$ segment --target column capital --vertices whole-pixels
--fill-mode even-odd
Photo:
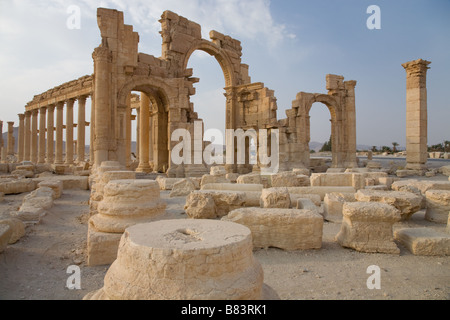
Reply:
[[[56,106],[55,104],[52,104],[47,106],[48,111],[54,111],[54,110]]]
[[[34,109],[32,110],[31,111],[32,116],[33,115],[37,115],[39,111],[38,109]]]
[[[80,101],[84,101],[85,103],[86,99],[90,96],[88,95],[81,95],[75,98],[80,102]]]
[[[25,118],[25,114],[18,114],[19,118],[19,120],[24,120]]]
[[[39,110],[40,113],[45,113],[47,109],[47,106],[42,106],[44,107],[40,107]]]
[[[73,107],[75,100],[75,98],[71,98],[67,100],[66,101],[67,107]]]
[[[426,74],[426,71],[431,68],[427,66],[432,62],[421,59],[417,59],[417,60],[412,61],[402,64],[408,75],[419,75]]]

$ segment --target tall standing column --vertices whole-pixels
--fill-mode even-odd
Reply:
[[[38,159],[38,110],[36,109],[32,111],[31,132],[31,162],[35,164],[37,163]]]
[[[85,112],[86,96],[82,96],[78,98],[78,105],[77,138],[77,158],[78,162],[82,162],[85,161],[85,124],[86,126],[85,117]]]
[[[140,109],[138,106],[136,109],[136,147],[136,159],[138,162],[139,164],[140,160],[140,152],[139,148],[140,142]]]
[[[43,164],[45,163],[46,145],[45,147],[46,135],[46,113],[47,109],[46,107],[42,107],[39,111],[39,116],[40,114],[39,121],[39,149],[38,162],[39,164]]]
[[[7,155],[12,155],[12,157],[15,153],[14,151],[15,144],[14,137],[13,132],[14,134],[14,122],[7,122],[8,124],[7,144]]]
[[[0,121],[0,150],[3,146],[4,148],[3,135],[3,121]]]
[[[24,144],[24,161],[30,161],[31,159],[30,154],[31,156],[31,111],[27,111],[26,113],[25,111],[25,126],[24,131],[25,135]]]
[[[25,114],[18,114],[19,118],[19,123],[18,142],[18,161],[19,163],[23,161],[24,159],[24,142],[25,136],[24,138],[25,132],[25,123],[24,125],[25,118]]]
[[[63,158],[63,110],[64,104],[63,102],[59,102],[56,106],[56,149],[55,160],[55,164],[62,164],[64,163]]]
[[[51,105],[47,107],[47,158],[46,160],[48,164],[53,164],[54,160],[54,129],[55,131],[54,124],[54,112],[55,106]]]
[[[139,148],[140,155],[139,158],[140,160],[138,168],[135,170],[138,172],[151,172],[151,168],[149,164],[149,113],[150,101],[148,97],[145,93],[141,93],[140,108],[140,125],[139,136],[140,134],[139,143],[140,143]]]
[[[426,169],[426,163],[428,158],[427,147],[427,99],[426,76],[428,66],[431,62],[420,59],[408,62],[402,65],[405,69],[407,74],[406,106],[406,138],[407,160],[406,169],[417,170],[422,170]]]
[[[66,159],[65,163],[69,165],[73,164],[74,152],[73,127],[74,129],[73,114],[74,99],[70,99],[67,101],[66,110]]]
[[[94,103],[95,112],[94,135],[94,145],[90,147],[94,149],[94,166],[99,167],[103,161],[109,161],[109,154],[111,141],[115,138],[111,136],[113,129],[111,123],[111,96],[110,92],[111,76],[111,71],[112,53],[105,42],[94,50],[93,56],[94,62],[94,73],[95,77],[94,82],[95,86]]]

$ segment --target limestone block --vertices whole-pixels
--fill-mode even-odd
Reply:
[[[224,177],[232,183],[237,183],[237,180],[240,175],[237,173],[227,173]]]
[[[34,173],[33,171],[23,170],[15,170],[10,173],[13,175],[19,176],[25,178],[32,178],[34,177]]]
[[[426,210],[425,219],[433,222],[445,224],[447,223],[450,209],[450,190],[429,190],[425,193],[426,203]]]
[[[386,203],[370,202],[346,202],[343,206],[343,219],[340,231],[336,237],[336,241],[342,246],[351,248],[358,251],[399,254],[401,252],[393,240],[393,234],[392,227],[394,223],[400,221],[401,217],[400,211],[394,207]]]
[[[158,182],[160,189],[161,190],[172,190],[173,187],[175,183],[176,183],[183,180],[185,178],[166,178],[159,176],[156,179],[157,183]]]
[[[256,248],[263,248],[274,247],[286,250],[297,250],[320,249],[322,245],[323,221],[323,217],[319,214],[311,210],[299,209],[259,208],[240,208],[231,212],[225,217],[222,220],[235,222],[246,226],[252,231],[253,245]]]
[[[409,251],[415,255],[432,256],[446,256],[450,255],[450,236],[445,233],[436,231],[429,228],[410,228],[404,229],[396,230],[394,234],[396,240],[406,247]]]
[[[15,170],[20,170],[29,171],[34,173],[34,169],[35,169],[34,165],[30,164],[24,164],[17,166]]]
[[[61,197],[63,190],[63,182],[59,180],[44,180],[46,181],[39,182],[38,185],[39,188],[43,187],[47,187],[52,189],[54,192],[54,199],[57,199]]]
[[[442,166],[440,169],[440,170],[442,173],[442,174],[450,177],[450,165],[448,166]]]
[[[324,202],[324,209],[326,221],[327,220],[335,222],[339,222],[342,221],[343,215],[343,205],[347,202],[354,202],[356,201],[354,193],[338,193],[329,193],[325,195]]]
[[[34,191],[24,197],[23,201],[22,206],[28,207],[32,207],[41,208],[45,210],[46,210],[50,209],[53,205],[54,192],[53,189],[46,187],[40,187]]]
[[[217,217],[216,210],[216,206],[213,198],[210,194],[193,192],[187,196],[186,203],[184,208],[188,217],[194,219],[213,219]]]
[[[18,211],[12,213],[11,216],[18,219],[22,221],[27,225],[29,225],[36,224],[40,222],[41,218],[45,216],[46,212],[43,208],[38,207],[34,207],[23,205],[22,205]]]
[[[108,233],[96,231],[95,226],[94,228],[90,222],[88,227],[87,246],[87,266],[94,266],[111,264],[117,257],[117,252],[122,234],[123,233]]]
[[[310,186],[310,177],[305,175],[298,175],[297,173],[291,172],[280,172],[282,173],[273,174],[271,177],[271,186],[274,187],[297,187]]]
[[[297,198],[297,203],[296,208],[299,209],[303,209],[310,210],[317,213],[321,214],[323,218],[323,210],[319,212],[319,208],[315,205],[313,201],[307,198],[299,198],[298,200]]]
[[[320,195],[316,194],[296,194],[290,193],[291,202],[291,206],[295,208],[297,204],[299,199],[308,199],[312,201],[317,207],[320,207],[322,202]]]
[[[239,191],[246,191],[244,192],[253,191],[257,191],[261,192],[263,189],[263,185],[261,184],[245,184],[219,183],[210,183],[212,184],[208,184],[202,185],[201,190],[218,190]]]
[[[311,186],[353,186],[357,190],[365,187],[365,175],[360,173],[313,173],[310,178]]]
[[[263,189],[260,200],[260,208],[291,208],[291,201],[289,193],[287,188],[278,187],[280,188],[275,188]]]
[[[304,194],[316,194],[320,195],[322,201],[323,201],[326,194],[329,193],[335,192],[346,193],[354,193],[356,192],[355,188],[351,187],[339,186],[340,187],[320,186],[318,186],[313,187],[288,187],[288,190],[291,195],[299,194],[303,195]]]
[[[346,168],[328,168],[326,172],[327,173],[341,173],[345,172]]]
[[[262,267],[252,254],[252,236],[249,229],[243,226],[229,222],[209,220],[183,220],[175,219],[137,225],[127,229],[121,239],[117,258],[106,273],[103,288],[84,297],[85,300],[221,300],[248,300],[269,299],[264,295]]]
[[[311,173],[309,169],[305,168],[296,168],[292,169],[292,172],[296,173],[298,175],[303,175],[310,176]]]
[[[226,179],[224,175],[219,175],[215,176],[211,175],[203,175],[201,181],[201,186],[208,184],[215,183],[230,183],[230,181]]]
[[[224,166],[214,166],[210,168],[210,175],[215,176],[225,176],[227,174],[226,170]]]
[[[249,173],[251,174],[240,175],[236,180],[237,183],[240,184],[262,184],[262,178],[260,174],[258,173]]]
[[[10,226],[6,224],[0,224],[0,253],[1,253],[6,250],[8,244],[10,240],[12,234],[12,230]]]
[[[213,199],[215,206],[215,217],[221,217],[227,215],[231,211],[237,208],[243,207],[245,205],[246,197],[245,192],[222,191],[216,190],[199,190],[191,193],[187,198],[185,208],[186,212],[190,217],[199,216],[212,216],[212,208],[209,200],[202,200],[209,196]],[[196,194],[203,194],[207,195],[206,197],[198,196]]]
[[[357,192],[355,196],[356,200],[362,202],[379,202],[388,204],[393,206],[401,212],[401,216],[402,220],[406,220],[410,218],[413,214],[421,209],[422,197],[417,195],[410,192],[392,191],[386,191],[372,190],[364,189]]]
[[[0,201],[1,203],[4,199],[4,193],[2,192],[0,192]]]
[[[7,225],[11,228],[12,232],[8,244],[13,244],[17,242],[22,237],[25,235],[25,225],[21,220],[14,218],[9,218],[1,220],[0,221],[0,225]]]
[[[174,184],[174,185],[171,192],[170,193],[170,197],[176,197],[185,196],[189,195],[192,191],[196,190],[195,184],[194,183],[190,178],[186,178]]]
[[[406,185],[409,185],[415,187],[420,190],[420,191],[424,196],[427,190],[450,190],[450,182],[444,181],[421,180],[411,179],[406,179],[408,180],[403,180],[397,181],[392,184],[392,189],[397,191],[398,190],[399,190]]]
[[[28,192],[30,192],[36,189],[36,185],[34,181],[31,179],[22,179],[18,178],[20,179],[1,179],[0,182],[0,192],[4,193],[5,195],[12,194],[18,194]]]

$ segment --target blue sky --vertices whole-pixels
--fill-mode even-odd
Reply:
[[[140,35],[139,51],[159,57],[161,52],[160,26],[158,19],[165,9],[171,10],[202,25],[203,38],[208,38],[209,31],[213,29],[242,41],[243,52],[242,61],[250,66],[250,75],[253,82],[261,82],[274,91],[278,102],[278,119],[286,118],[285,113],[299,91],[326,93],[325,76],[329,73],[341,75],[347,80],[356,80],[357,144],[382,146],[397,142],[404,147],[406,143],[406,75],[401,63],[420,58],[432,61],[428,75],[428,145],[450,140],[450,99],[448,95],[450,67],[450,1],[446,0],[323,0],[311,1],[289,0],[145,0],[75,1],[65,0],[43,1],[21,0],[0,0],[0,119],[4,121],[18,121],[17,114],[23,112],[25,104],[38,94],[63,83],[93,72],[92,51],[101,42],[96,20],[96,8],[100,6],[124,11],[125,22],[132,25]],[[224,81],[222,71],[213,57],[200,52],[192,56],[189,65],[200,80],[196,85],[197,95],[192,98],[196,110],[205,121],[206,128],[224,129],[225,101],[223,94]],[[325,106],[319,103],[311,109],[311,140],[322,142],[327,141],[330,134],[329,113]],[[378,5],[381,10],[381,30],[369,30],[365,24],[370,15],[365,12],[370,5]],[[66,9],[71,5],[79,5],[81,21],[80,29],[68,29],[66,23],[69,16]]]

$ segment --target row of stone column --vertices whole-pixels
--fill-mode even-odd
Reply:
[[[77,126],[77,161],[84,161],[85,157],[85,126],[90,124],[85,121],[85,108],[87,96],[80,96],[80,97],[29,111],[19,115],[18,156],[18,162],[29,161],[39,164],[65,164],[69,165],[74,163],[74,140],[73,129]],[[66,105],[66,156],[64,160],[63,156],[63,109]],[[78,123],[74,124],[73,106],[76,100],[78,103]],[[56,110],[56,128],[55,125],[55,108]],[[56,143],[54,148],[55,137]]]

